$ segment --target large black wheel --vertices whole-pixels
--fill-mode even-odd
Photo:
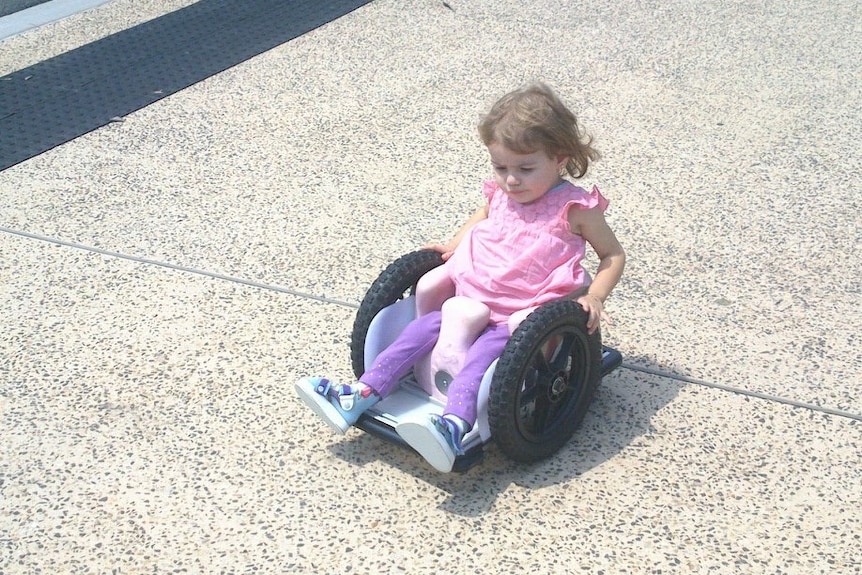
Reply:
[[[587,315],[579,304],[569,299],[545,304],[527,317],[512,335],[498,361],[489,392],[489,424],[491,436],[504,454],[515,461],[529,463],[548,457],[558,451],[571,437],[584,418],[601,379],[602,347],[599,332],[588,336],[586,327]]]
[[[415,292],[416,283],[425,273],[443,264],[441,253],[431,250],[418,250],[404,255],[389,265],[372,284],[361,303],[355,319],[351,339],[351,358],[353,371],[357,378],[365,372],[364,357],[366,337],[371,321],[382,309]]]

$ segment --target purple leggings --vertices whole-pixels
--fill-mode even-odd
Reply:
[[[374,389],[381,397],[385,397],[394,390],[399,380],[413,368],[414,364],[432,351],[440,334],[442,312],[433,311],[410,322],[394,342],[377,357],[373,366],[365,371],[359,380]],[[494,360],[500,356],[510,336],[508,325],[488,325],[471,346],[466,356],[463,368],[453,379],[448,388],[445,415],[455,415],[473,426],[477,418],[478,391],[485,372]]]

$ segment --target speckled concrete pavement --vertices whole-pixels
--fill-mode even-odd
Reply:
[[[0,573],[795,573],[858,573],[862,566],[862,383],[860,209],[862,9],[856,1],[596,1],[587,5],[505,0],[376,0],[353,13],[94,132],[0,173]],[[335,438],[293,397],[292,381],[311,372],[349,377],[348,342],[354,307],[388,261],[426,242],[446,239],[479,202],[478,184],[490,171],[473,126],[498,95],[532,78],[549,81],[574,106],[605,156],[589,175],[613,202],[608,216],[629,253],[629,267],[609,306],[614,319],[605,339],[626,354],[626,365],[605,380],[584,426],[559,455],[537,466],[515,466],[491,447],[484,463],[465,474],[440,475],[411,453],[356,431]],[[118,1],[0,42],[2,75],[184,5],[188,0]]]

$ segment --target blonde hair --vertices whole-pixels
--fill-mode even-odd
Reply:
[[[590,162],[598,159],[600,155],[592,146],[592,138],[584,134],[575,116],[563,103],[550,87],[542,83],[534,83],[506,94],[496,102],[479,124],[478,129],[481,138],[486,146],[495,142],[518,154],[528,154],[542,150],[550,157],[564,156],[569,158],[565,167],[567,173],[575,179],[585,175]]]

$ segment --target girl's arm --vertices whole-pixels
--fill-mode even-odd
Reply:
[[[569,210],[568,217],[571,231],[582,236],[593,248],[600,260],[597,272],[586,293],[576,300],[589,315],[587,326],[589,333],[593,333],[600,324],[601,319],[607,319],[604,309],[604,302],[618,282],[624,270],[626,256],[624,250],[606,221],[602,210],[598,208],[584,210],[573,207]]]
[[[432,249],[441,253],[444,261],[448,260],[463,238],[474,225],[488,217],[488,205],[486,204],[480,208],[465,222],[454,236],[445,244],[433,244],[424,246],[425,249]]]

